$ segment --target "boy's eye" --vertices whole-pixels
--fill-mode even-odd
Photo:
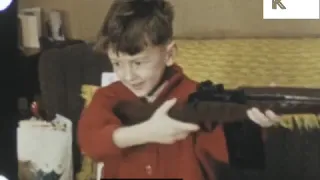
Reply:
[[[141,65],[143,63],[141,62],[134,62],[135,65]]]

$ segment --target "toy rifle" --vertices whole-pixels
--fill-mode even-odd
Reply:
[[[246,111],[252,107],[256,107],[261,110],[265,110],[269,109],[280,115],[287,114],[303,114],[305,113],[320,114],[320,89],[288,87],[241,87],[234,89],[225,89],[223,84],[214,84],[208,80],[199,84],[197,90],[189,95],[188,102],[185,104],[175,106],[167,113],[172,117],[180,121],[198,124],[203,131],[210,131],[214,129],[218,123],[224,123],[224,131],[228,148],[229,160],[229,164],[225,164],[218,161],[209,155],[204,154],[208,164],[213,169],[218,180],[251,179],[264,179],[265,158],[264,143],[261,136],[260,127],[248,120]],[[124,125],[133,125],[147,120],[161,104],[163,102],[155,103],[146,103],[142,101],[121,101],[114,107],[114,111]],[[210,174],[203,169],[203,173],[207,180],[211,179],[205,175]]]
[[[207,130],[213,129],[217,123],[230,123],[248,119],[246,111],[253,106],[263,111],[269,109],[280,115],[289,114],[316,114],[320,113],[320,89],[288,87],[241,87],[234,89],[225,89],[223,84],[214,84],[210,81],[205,81],[200,83],[196,91],[190,94],[186,104],[179,106],[175,106],[169,111],[168,115],[180,121],[198,124],[202,129]],[[133,125],[147,120],[160,105],[155,103],[151,104],[140,101],[122,101],[117,104],[114,109],[115,114],[121,119],[124,125]]]

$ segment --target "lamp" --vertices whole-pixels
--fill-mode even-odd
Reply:
[[[7,180],[9,179],[4,176],[0,175],[0,180]]]
[[[0,3],[0,11],[6,10],[8,8],[12,2],[12,0],[1,0]]]

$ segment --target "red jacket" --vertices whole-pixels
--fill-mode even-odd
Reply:
[[[138,148],[134,147],[125,149],[120,149],[112,142],[112,135],[115,130],[121,126],[120,120],[113,114],[112,109],[115,104],[121,100],[139,100],[136,96],[124,86],[120,82],[116,82],[107,87],[100,88],[95,94],[90,105],[84,111],[78,126],[78,134],[79,144],[85,154],[97,161],[105,163],[103,178],[182,178],[185,180],[204,180],[202,171],[200,170],[199,161],[203,164],[203,168],[210,174],[205,180],[214,180],[215,178],[212,167],[207,166],[203,154],[205,152],[216,159],[224,162],[228,162],[228,154],[225,137],[222,126],[217,126],[213,132],[209,133],[201,132],[191,135],[186,139],[172,145],[148,144]],[[177,72],[169,80],[168,85],[159,96],[162,100],[176,97],[179,103],[185,103],[189,94],[195,91],[197,83],[185,76],[180,68],[176,67]],[[193,142],[196,138],[196,143]]]

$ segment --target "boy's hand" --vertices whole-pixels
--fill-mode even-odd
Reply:
[[[176,99],[172,99],[165,102],[158,108],[149,120],[142,124],[144,130],[149,142],[151,143],[172,144],[176,142],[177,141],[185,139],[191,132],[194,132],[199,130],[199,126],[194,124],[181,122],[168,116],[168,111],[173,107],[176,102]]]
[[[258,108],[252,108],[248,110],[247,109],[247,114],[250,119],[254,122],[262,127],[269,127],[277,123],[282,119],[272,111],[271,110],[267,110],[265,113],[261,112]],[[276,83],[272,82],[268,85],[271,87],[275,87],[277,86]]]
[[[248,110],[247,109],[247,114],[250,119],[254,122],[262,127],[269,127],[275,124],[280,122],[281,118],[272,111],[271,110],[267,110],[265,113],[261,112],[258,108],[252,108]]]

